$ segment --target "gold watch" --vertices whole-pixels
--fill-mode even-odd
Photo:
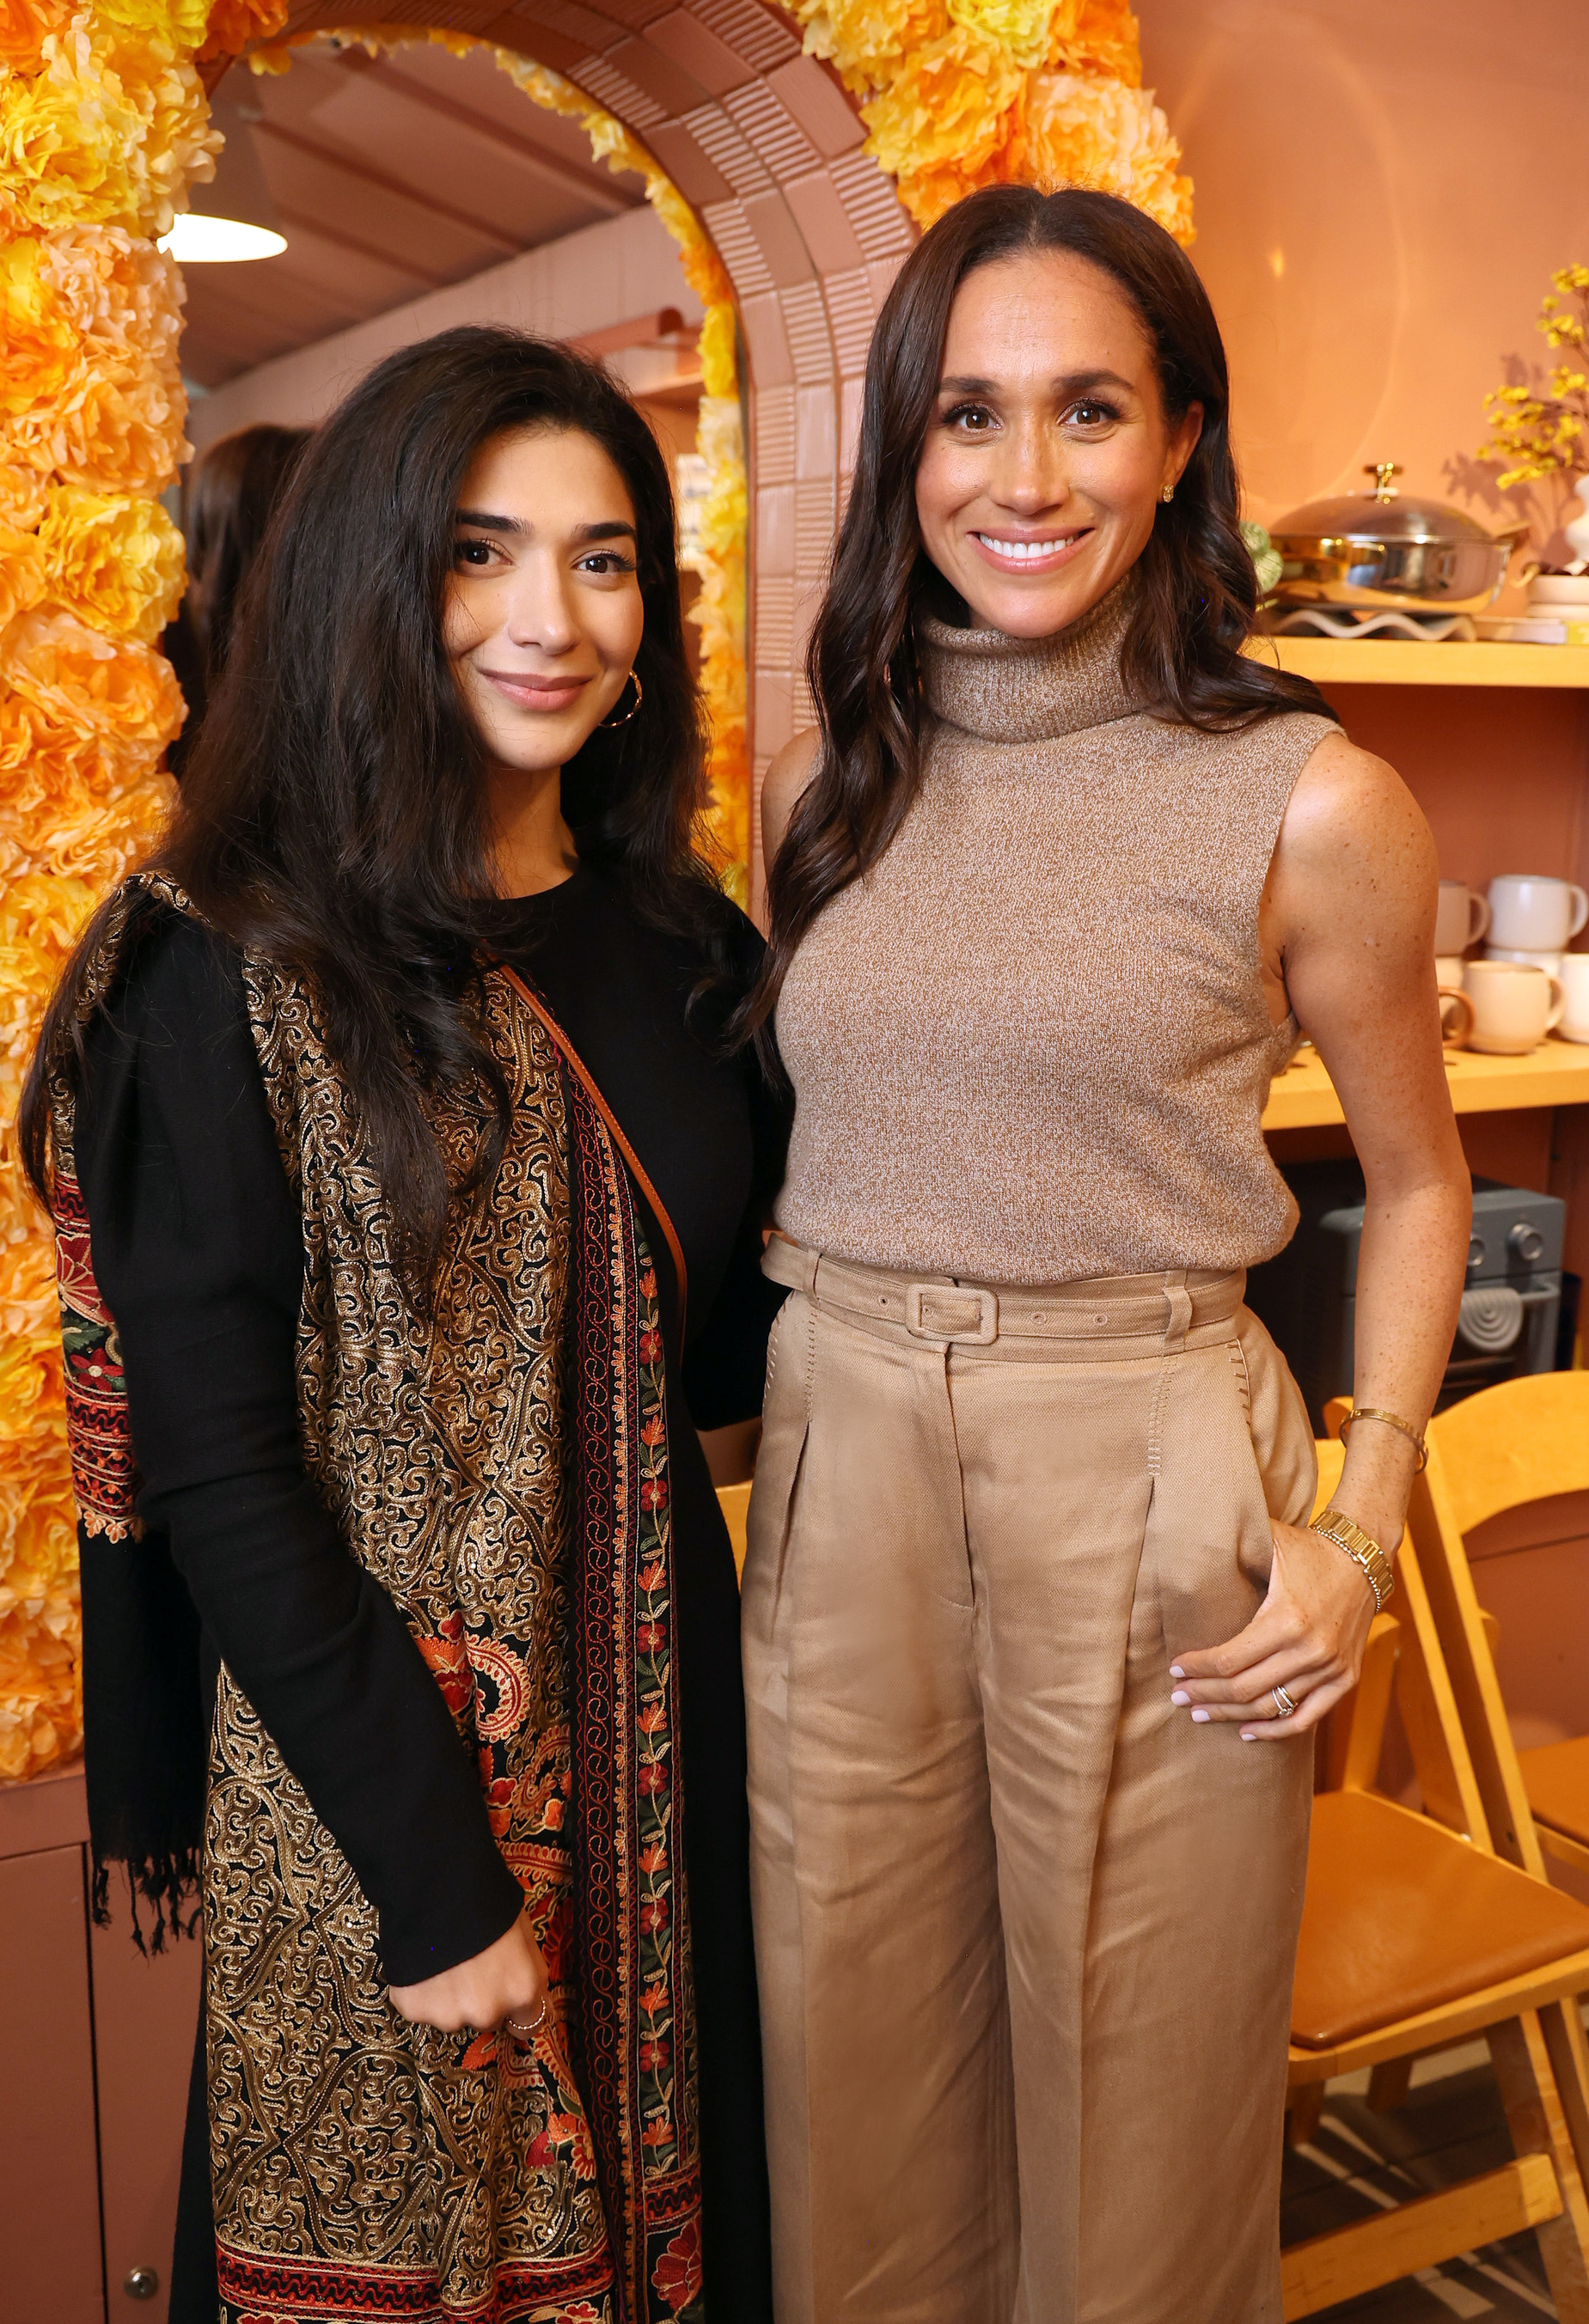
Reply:
[[[1377,1542],[1337,1508],[1329,1506],[1312,1521],[1311,1529],[1330,1540],[1360,1566],[1374,1596],[1377,1611],[1381,1611],[1397,1586],[1391,1563]]]

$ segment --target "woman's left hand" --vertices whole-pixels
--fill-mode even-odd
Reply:
[[[1181,1655],[1171,1668],[1172,1702],[1199,1722],[1242,1722],[1243,1740],[1284,1740],[1312,1729],[1357,1683],[1368,1633],[1376,1609],[1374,1596],[1361,1568],[1334,1544],[1308,1528],[1275,1522],[1272,1572],[1265,1601],[1243,1631],[1222,1646]],[[1294,1714],[1282,1717],[1271,1690],[1282,1686],[1298,1706]]]

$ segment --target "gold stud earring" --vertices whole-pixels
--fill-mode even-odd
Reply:
[[[1173,484],[1166,484],[1162,489],[1159,497],[1161,503],[1167,504],[1172,502],[1174,497],[1175,487]]]
[[[603,727],[615,728],[630,723],[640,708],[643,698],[642,686],[636,671],[632,669],[625,683],[633,682],[635,691],[635,700],[631,709],[622,718],[610,715],[599,722]]]

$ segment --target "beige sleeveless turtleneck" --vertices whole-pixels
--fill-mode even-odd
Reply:
[[[1233,1268],[1270,1257],[1288,1240],[1297,1213],[1265,1146],[1259,1121],[1270,1081],[1298,1038],[1294,1018],[1272,1027],[1260,979],[1260,895],[1294,782],[1331,722],[1289,713],[1231,735],[1210,735],[1152,718],[1128,692],[1118,662],[1129,607],[1129,579],[1067,631],[1034,641],[919,619],[917,632],[928,719],[921,791],[880,862],[827,906],[798,949],[777,1008],[777,1036],[798,1099],[780,1226],[799,1242],[864,1263],[999,1282],[1043,1283],[1183,1268]]]

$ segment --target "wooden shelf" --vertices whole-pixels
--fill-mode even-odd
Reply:
[[[1589,688],[1589,646],[1514,644],[1484,641],[1440,643],[1395,639],[1357,641],[1261,636],[1250,640],[1246,651],[1322,685],[1354,684]]]
[[[1455,1111],[1459,1113],[1589,1103],[1589,1046],[1550,1038],[1528,1055],[1503,1056],[1446,1049],[1445,1060]],[[1308,1048],[1273,1083],[1261,1121],[1266,1131],[1339,1124],[1344,1120],[1340,1102],[1316,1051]]]

